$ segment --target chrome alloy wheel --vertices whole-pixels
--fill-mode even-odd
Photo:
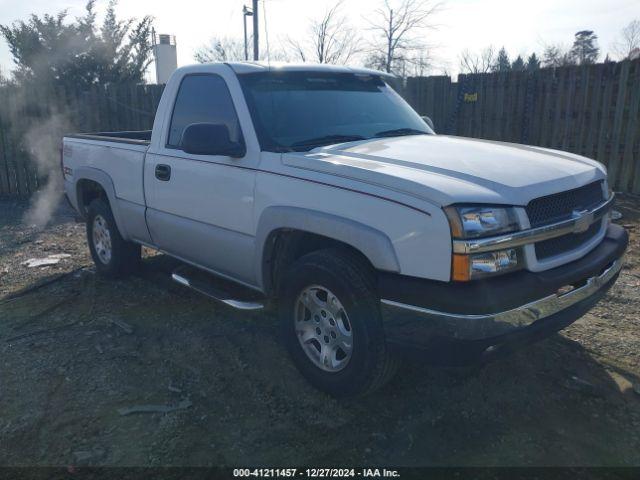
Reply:
[[[101,262],[105,264],[109,264],[112,254],[112,248],[110,232],[108,228],[108,225],[104,217],[100,215],[94,216],[92,232],[93,244],[96,252]]]
[[[346,312],[338,298],[329,290],[321,286],[314,285],[306,288],[302,291],[295,303],[295,329],[298,340],[307,356],[316,366],[325,371],[335,373],[345,368],[351,358],[353,347],[353,337],[352,328]]]

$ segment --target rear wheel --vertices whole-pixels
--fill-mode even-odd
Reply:
[[[120,277],[133,272],[139,267],[141,252],[139,245],[124,240],[119,231],[108,203],[102,199],[95,199],[90,204],[87,211],[87,238],[91,254],[99,274],[112,278]]]
[[[279,315],[285,343],[294,362],[303,375],[316,387],[336,397],[343,397],[369,393],[381,387],[392,377],[396,369],[396,361],[387,348],[385,341],[377,294],[371,268],[355,254],[341,249],[328,249],[311,253],[301,258],[291,267],[283,281],[279,306]]]

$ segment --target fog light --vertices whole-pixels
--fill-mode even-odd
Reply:
[[[496,274],[505,273],[518,267],[518,253],[516,249],[507,249],[498,251],[469,255],[454,255],[452,266],[452,279],[456,281],[466,281]]]

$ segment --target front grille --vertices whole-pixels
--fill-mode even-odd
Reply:
[[[571,219],[574,211],[592,210],[605,200],[601,181],[597,181],[578,188],[534,199],[525,208],[532,228]],[[586,231],[579,233],[572,233],[540,242],[535,244],[535,252],[538,260],[543,260],[566,253],[578,248],[596,236],[600,229],[602,222],[597,220]]]
[[[579,233],[573,233],[550,239],[539,242],[535,244],[535,250],[537,259],[542,260],[571,251],[586,243],[598,234],[602,223],[601,220],[592,224],[586,231]]]
[[[538,198],[531,201],[526,207],[526,211],[532,228],[565,220],[572,218],[572,211],[590,210],[604,201],[602,185],[602,181],[597,181],[582,187]]]

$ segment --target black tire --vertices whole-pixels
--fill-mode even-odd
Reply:
[[[108,202],[102,199],[94,199],[90,204],[87,210],[87,220],[86,229],[89,248],[98,273],[109,278],[119,278],[132,273],[139,268],[141,255],[141,249],[139,245],[124,240],[119,232]],[[111,245],[110,254],[108,258],[98,253],[94,239],[94,223],[98,217],[107,230]]]
[[[397,369],[397,360],[386,345],[374,276],[371,267],[357,255],[346,250],[337,248],[317,251],[303,256],[291,266],[282,282],[278,305],[280,322],[285,344],[297,368],[315,387],[335,397],[344,397],[368,394],[380,388],[391,379]],[[352,350],[347,364],[339,371],[325,371],[309,357],[298,338],[295,311],[298,299],[304,290],[314,285],[324,287],[336,296],[347,314],[352,336]]]

